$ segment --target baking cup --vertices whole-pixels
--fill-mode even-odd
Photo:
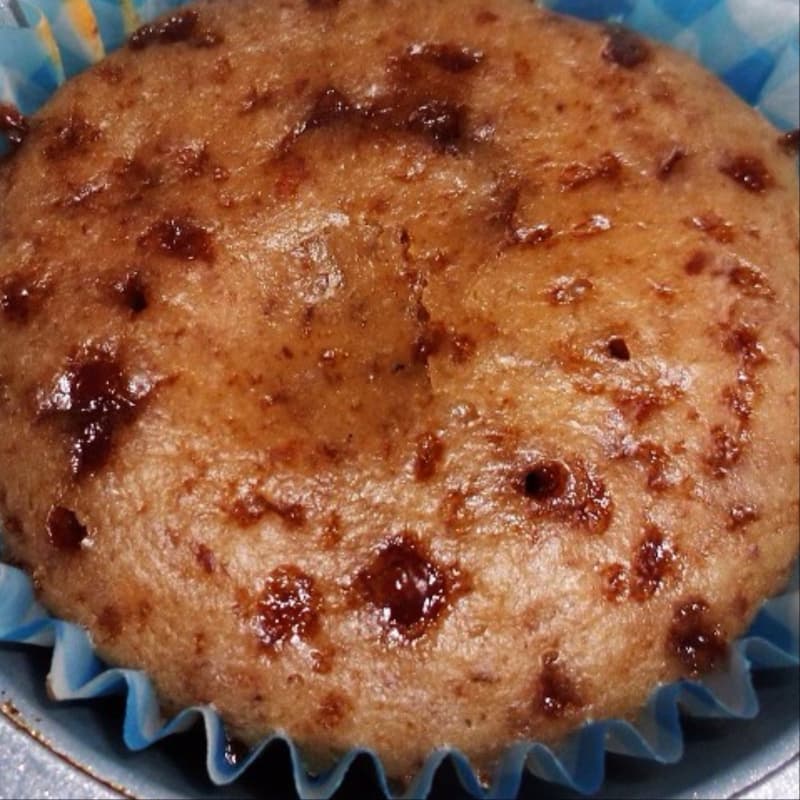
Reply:
[[[608,720],[585,724],[555,750],[528,740],[510,746],[499,764],[488,789],[482,786],[465,755],[447,748],[433,752],[404,795],[422,799],[429,794],[439,766],[448,759],[464,788],[476,797],[509,798],[517,794],[525,771],[585,794],[598,790],[603,781],[606,751],[666,763],[679,761],[684,751],[680,715],[738,719],[755,717],[759,709],[751,678],[753,668],[797,667],[800,662],[800,584],[797,567],[785,592],[764,604],[745,636],[734,642],[727,667],[698,681],[683,680],[657,688],[635,722]],[[354,761],[365,755],[373,762],[378,782],[387,796],[393,796],[381,764],[373,751],[351,750],[326,774],[313,776],[304,767],[302,753],[288,737],[278,732],[236,762],[227,755],[228,741],[220,716],[209,706],[187,708],[165,723],[151,681],[140,671],[108,668],[95,653],[87,633],[77,626],[51,617],[36,601],[31,581],[24,572],[0,563],[0,641],[37,645],[54,649],[47,687],[56,700],[82,700],[113,694],[126,695],[123,735],[127,747],[138,751],[173,733],[185,731],[201,720],[207,737],[206,766],[213,783],[231,784],[276,739],[287,745],[298,795],[309,798],[329,798],[340,786]],[[619,21],[693,55],[781,129],[797,128],[799,99],[798,0],[546,0],[544,6],[588,19]],[[66,78],[84,69],[121,44],[136,27],[168,9],[183,4],[180,0],[0,0],[0,101],[12,102],[26,114],[33,113]]]

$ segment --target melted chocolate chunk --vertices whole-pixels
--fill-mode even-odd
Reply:
[[[85,152],[91,144],[99,140],[102,135],[101,131],[77,113],[72,113],[67,119],[62,122],[57,123],[44,149],[44,155],[51,160],[57,160],[73,154]]]
[[[0,133],[4,133],[12,150],[17,149],[22,143],[26,137],[29,131],[29,126],[26,119],[15,106],[7,103],[0,102]]]
[[[583,701],[574,683],[561,663],[557,653],[549,653],[542,658],[542,669],[539,675],[536,698],[536,707],[541,714],[552,719],[560,719],[583,708]]]
[[[568,465],[560,461],[545,461],[532,465],[515,483],[515,489],[532,501],[528,512],[535,517],[550,517],[557,520],[572,521],[584,527],[591,533],[600,534],[606,531],[613,515],[613,503],[603,481],[599,478],[580,460]]]
[[[800,148],[800,129],[795,129],[780,135],[777,143],[785,150],[790,153],[796,153]]]
[[[484,58],[484,52],[477,50],[473,50],[467,47],[451,43],[428,43],[424,44],[414,44],[408,47],[406,52],[408,57],[423,59],[448,72],[458,73],[470,70],[482,62]]]
[[[152,44],[169,44],[189,40],[194,35],[200,17],[196,11],[189,9],[172,14],[163,21],[147,24],[141,27],[130,36],[128,44],[131,49],[138,50],[144,49]]]
[[[625,341],[622,337],[615,336],[610,338],[607,343],[607,350],[610,357],[618,360],[629,361],[631,356],[629,349]]]
[[[263,647],[269,650],[278,650],[288,641],[295,639],[308,639],[316,633],[319,627],[319,616],[321,600],[313,578],[294,565],[284,565],[273,570],[267,578],[263,591],[257,603],[254,624],[259,640]]]
[[[457,151],[459,142],[462,136],[465,124],[465,115],[463,107],[444,100],[435,99],[422,103],[409,114],[406,124],[407,130],[423,135],[429,139],[436,150],[441,151],[453,152]]]
[[[679,163],[683,161],[687,156],[687,152],[683,147],[676,145],[671,148],[669,152],[664,155],[658,163],[656,173],[659,178],[663,180],[669,177],[675,170]]]
[[[406,533],[391,538],[381,546],[369,565],[359,572],[355,581],[355,587],[362,598],[378,612],[379,620],[391,635],[405,642],[410,642],[420,637],[440,617],[451,601],[454,588],[453,576],[434,562],[416,539]]]
[[[654,596],[661,586],[664,579],[673,569],[675,561],[675,554],[670,544],[655,527],[651,527],[636,550],[631,567],[631,596],[638,601],[644,601]]]
[[[112,289],[121,304],[134,314],[139,314],[148,307],[147,288],[140,272],[133,271],[128,273],[121,279],[113,283]]]
[[[758,509],[755,505],[748,503],[739,503],[732,506],[728,511],[729,521],[727,526],[729,530],[735,530],[739,528],[744,527],[759,519],[760,515]]]
[[[698,598],[691,598],[675,608],[667,640],[667,651],[669,655],[678,659],[690,676],[695,677],[702,673],[712,670],[723,661],[727,653],[727,645],[720,626],[710,619],[708,603]]]
[[[606,43],[602,52],[602,57],[606,60],[627,69],[631,69],[647,61],[650,56],[650,48],[646,41],[636,33],[620,25],[609,25]]]
[[[52,506],[49,511],[46,522],[46,526],[49,543],[58,550],[67,551],[79,551],[88,534],[87,528],[80,522],[74,511],[61,506]]]
[[[428,433],[420,437],[417,441],[416,454],[414,464],[414,472],[415,478],[419,481],[425,481],[431,478],[435,473],[444,453],[444,444],[440,438],[434,434]]]
[[[16,323],[23,323],[27,322],[31,313],[34,308],[34,304],[40,288],[37,284],[30,283],[20,273],[14,273],[4,277],[0,282],[0,310],[5,318]]]
[[[723,159],[719,166],[720,171],[749,191],[756,193],[762,193],[774,183],[773,179],[771,174],[760,158],[750,155],[739,155],[737,156],[728,156]]]
[[[171,257],[189,261],[202,260],[211,263],[214,259],[213,239],[210,232],[186,217],[167,217],[152,224],[138,239],[139,246],[155,252],[159,252]]]
[[[104,466],[110,454],[117,429],[133,420],[138,413],[142,403],[153,389],[148,380],[126,376],[116,355],[106,350],[94,348],[69,361],[65,370],[56,376],[52,389],[39,400],[39,415],[43,418],[53,418],[65,428],[70,441],[69,460],[72,476],[79,477],[95,472]]]

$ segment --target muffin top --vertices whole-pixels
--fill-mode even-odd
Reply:
[[[634,715],[656,683],[720,667],[762,598],[778,589],[798,549],[798,187],[789,141],[688,58],[622,30],[565,19],[520,0],[208,0],[146,25],[121,50],[70,82],[30,121],[2,109],[17,151],[0,166],[0,496],[9,556],[32,573],[43,603],[87,627],[104,658],[149,672],[167,711],[201,701],[215,704],[234,735],[250,743],[279,728],[295,738],[316,768],[355,744],[375,748],[392,776],[408,777],[435,746],[456,745],[484,770],[516,738],[556,742],[585,719]]]

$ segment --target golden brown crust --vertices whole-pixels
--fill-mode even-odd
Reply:
[[[48,606],[86,625],[108,659],[149,671],[167,707],[212,701],[246,741],[280,726],[319,762],[357,743],[377,749],[392,775],[407,775],[437,744],[457,745],[483,768],[517,735],[554,741],[585,718],[634,713],[655,683],[715,667],[763,597],[778,588],[797,550],[798,241],[796,164],[773,129],[689,60],[631,35],[553,16],[519,0],[343,0],[336,2],[203,2],[139,32],[129,46],[65,86],[29,124],[0,108],[21,147],[0,169],[0,498],[11,555],[32,571]]]

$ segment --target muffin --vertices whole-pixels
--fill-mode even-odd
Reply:
[[[598,27],[553,15],[521,0],[217,2],[184,8],[135,32],[125,48],[70,82],[30,121],[3,106],[0,121],[17,151],[0,166],[0,500],[10,557],[31,573],[45,605],[86,627],[107,661],[147,671],[167,712],[194,703],[213,703],[237,738],[253,743],[275,729],[290,734],[317,769],[356,744],[375,749],[392,777],[409,777],[436,746],[456,746],[485,770],[518,738],[556,743],[586,719],[634,716],[656,684],[718,668],[764,598],[779,588],[798,550],[798,212],[796,163],[787,140],[687,58],[616,27]]]

